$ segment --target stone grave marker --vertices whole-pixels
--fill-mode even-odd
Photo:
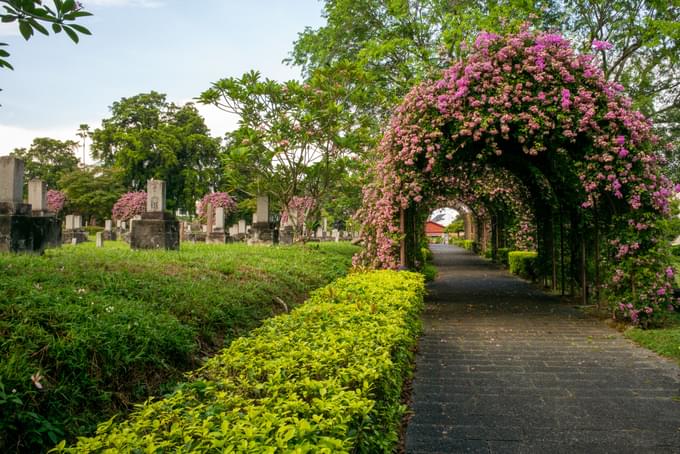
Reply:
[[[166,204],[166,185],[165,181],[152,179],[147,182],[147,211],[131,224],[130,242],[132,249],[155,249],[178,250],[180,242],[179,237],[179,223],[173,215],[165,210]]]

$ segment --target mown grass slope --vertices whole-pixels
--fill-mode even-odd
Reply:
[[[36,452],[47,448],[60,439],[91,433],[98,423],[151,395],[169,391],[184,372],[200,365],[205,358],[236,337],[258,326],[261,320],[303,301],[310,290],[321,286],[346,273],[356,248],[345,244],[325,244],[308,247],[250,247],[243,245],[223,245],[183,244],[179,252],[151,251],[132,251],[125,243],[109,242],[100,250],[89,244],[47,251],[44,257],[0,254],[0,451]]]

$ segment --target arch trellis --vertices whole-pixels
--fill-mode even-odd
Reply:
[[[440,80],[426,82],[412,89],[394,115],[378,149],[382,157],[375,169],[375,181],[364,190],[364,207],[359,214],[364,226],[365,248],[354,260],[368,266],[393,268],[415,264],[423,233],[419,230],[429,208],[450,197],[470,206],[489,207],[489,190],[507,191],[517,198],[517,207],[530,205],[539,239],[539,256],[552,258],[554,283],[556,238],[568,244],[571,272],[597,274],[597,290],[604,291],[630,319],[646,321],[675,303],[670,296],[672,273],[659,238],[658,221],[669,213],[669,199],[675,188],[662,174],[657,138],[652,134],[650,122],[631,107],[631,102],[622,92],[622,87],[606,81],[591,55],[577,55],[561,35],[524,30],[511,36],[481,33],[467,58],[448,69]],[[584,295],[588,283],[582,279]]]

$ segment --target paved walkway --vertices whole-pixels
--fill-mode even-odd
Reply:
[[[469,452],[492,453],[680,453],[680,367],[632,343],[600,321],[583,317],[576,311],[472,254],[451,246],[434,246],[435,262],[439,269],[439,278],[429,286],[430,294],[424,315],[424,334],[419,343],[411,409],[414,414],[407,428],[406,453],[448,453]]]

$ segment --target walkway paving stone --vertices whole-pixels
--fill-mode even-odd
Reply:
[[[406,452],[415,454],[473,452],[481,453],[680,453],[680,366],[636,345],[600,321],[585,317],[576,310],[463,249],[450,246],[433,246],[439,276],[429,287],[430,292],[424,315],[424,333],[419,342],[411,406],[413,416],[407,428]]]

